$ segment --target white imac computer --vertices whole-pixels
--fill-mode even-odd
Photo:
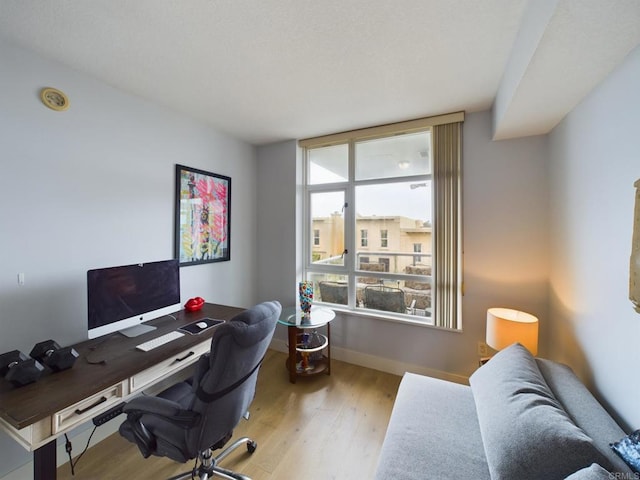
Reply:
[[[177,259],[90,270],[87,273],[88,316],[88,337],[91,339],[117,331],[131,338],[156,328],[142,323],[180,310],[180,287],[179,264]]]

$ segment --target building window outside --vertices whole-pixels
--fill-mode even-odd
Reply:
[[[390,259],[388,258],[379,258],[378,261],[379,264],[383,265],[383,271],[385,272],[389,272],[390,266]]]
[[[432,298],[433,245],[432,230],[434,212],[438,212],[435,203],[434,186],[437,181],[432,160],[432,127],[414,128],[409,131],[390,131],[386,125],[384,134],[359,136],[357,132],[300,141],[305,153],[305,227],[307,243],[304,277],[314,282],[318,292],[314,300],[338,305],[349,310],[381,313],[390,318],[405,319],[426,324],[434,324]],[[380,238],[380,247],[385,250],[377,252],[368,243],[369,235]],[[455,322],[440,327],[459,328],[459,322]],[[324,244],[319,245],[320,234]]]
[[[360,246],[363,247],[367,247],[368,245],[368,231],[366,230],[360,230]]]
[[[383,248],[387,248],[388,246],[388,230],[381,230],[380,233],[380,240],[381,238],[380,246]]]
[[[420,243],[414,243],[413,248],[414,253],[420,253],[422,250],[422,244]],[[414,265],[418,264],[421,262],[421,258],[423,258],[419,255],[414,255],[413,260]]]

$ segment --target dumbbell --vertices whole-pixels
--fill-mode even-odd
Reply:
[[[65,347],[63,348],[53,340],[50,339],[36,344],[30,353],[31,357],[47,366],[56,372],[71,368],[74,364],[79,355],[76,350],[71,347]]]
[[[0,355],[0,375],[17,387],[20,387],[36,381],[39,379],[44,370],[44,366],[40,362],[33,358],[29,358],[23,353],[17,350],[14,350]]]

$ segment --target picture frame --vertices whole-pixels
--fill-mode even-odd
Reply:
[[[629,296],[631,302],[635,311],[640,314],[640,178],[634,183],[635,191],[635,200],[633,226],[632,239],[632,248],[630,258]]]
[[[231,209],[231,177],[181,165],[176,165],[175,176],[175,256],[179,261],[180,266],[185,266],[216,262],[230,261]]]

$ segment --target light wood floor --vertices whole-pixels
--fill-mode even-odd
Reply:
[[[371,479],[373,475],[399,383],[401,377],[333,360],[331,374],[299,379],[295,385],[288,382],[284,353],[269,351],[261,370],[249,421],[242,421],[234,432],[234,438],[249,436],[258,442],[258,448],[252,456],[241,446],[220,464],[248,475],[254,480],[288,480]],[[163,479],[192,468],[193,463],[181,464],[159,457],[143,458],[134,445],[114,434],[87,451],[76,467],[75,476],[71,476],[69,464],[65,464],[58,469],[58,479],[98,480],[121,479]],[[112,421],[120,422],[123,416]]]

